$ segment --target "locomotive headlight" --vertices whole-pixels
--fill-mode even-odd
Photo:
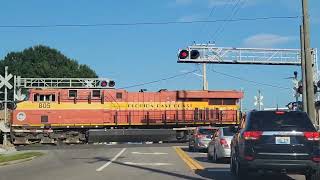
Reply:
[[[17,117],[17,120],[22,121],[24,121],[26,118],[26,114],[23,112],[19,112],[16,117]]]

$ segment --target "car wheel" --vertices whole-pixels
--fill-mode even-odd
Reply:
[[[316,171],[312,173],[305,175],[306,179],[307,180],[319,180],[320,178],[320,170],[319,170],[317,171]]]
[[[248,179],[248,173],[246,169],[246,168],[243,167],[237,159],[235,162],[234,160],[235,166],[235,170],[236,178],[240,180],[244,180]]]

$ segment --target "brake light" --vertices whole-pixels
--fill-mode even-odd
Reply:
[[[245,140],[259,140],[262,135],[262,131],[247,131],[243,133],[243,136]]]
[[[312,141],[316,141],[320,140],[320,133],[318,132],[304,132],[304,136],[305,136],[307,140]]]
[[[313,161],[319,163],[320,161],[320,156],[316,156],[312,158]]]
[[[244,155],[244,159],[250,161],[254,160],[255,158],[252,156],[247,156],[249,155],[245,156]]]
[[[220,144],[225,148],[229,148],[229,146],[226,140],[224,139],[220,139]]]
[[[283,111],[276,111],[275,113],[278,115],[282,115],[286,113]]]

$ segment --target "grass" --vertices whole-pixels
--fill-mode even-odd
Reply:
[[[0,163],[3,163],[11,161],[18,160],[26,159],[32,157],[36,157],[41,156],[44,154],[40,152],[27,152],[25,153],[21,153],[10,155],[0,155]]]

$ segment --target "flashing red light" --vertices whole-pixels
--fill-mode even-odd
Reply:
[[[282,115],[286,113],[283,111],[276,111],[275,113],[278,115]]]
[[[243,133],[243,136],[245,140],[259,140],[262,135],[262,131],[247,131]]]
[[[102,86],[100,87],[106,87],[108,85],[107,81],[101,81],[100,85]]]
[[[189,51],[185,50],[181,50],[179,54],[179,59],[186,59],[189,55]]]

